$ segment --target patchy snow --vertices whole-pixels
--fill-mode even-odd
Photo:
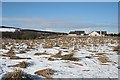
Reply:
[[[12,60],[7,57],[4,57],[0,56],[0,77],[7,72],[13,71],[16,68],[12,67],[7,67],[10,65],[18,64],[20,62],[25,61],[30,63],[32,64],[28,67],[24,69],[22,68],[18,68],[29,74],[34,75],[35,75],[34,72],[36,72],[36,71],[48,68],[50,68],[56,71],[52,77],[55,78],[118,78],[118,67],[117,69],[118,63],[118,57],[117,53],[112,50],[114,49],[109,46],[115,46],[118,44],[112,44],[108,43],[110,44],[103,44],[95,46],[85,46],[74,52],[74,57],[76,57],[80,59],[79,61],[61,60],[49,61],[48,58],[52,55],[56,54],[57,53],[61,50],[62,51],[62,55],[66,55],[69,54],[70,51],[74,49],[61,49],[60,47],[46,48],[41,47],[41,44],[34,45],[35,49],[32,49],[28,51],[26,51],[26,53],[21,54],[17,53],[16,56],[22,57],[27,58],[25,57],[30,57],[31,59]],[[103,63],[102,63],[97,59],[96,53],[105,53],[104,55],[108,57],[111,62]],[[46,53],[49,53],[49,55],[40,55],[38,56],[33,54],[41,52],[43,52],[46,51]],[[17,43],[16,48],[27,48],[27,45],[25,44],[22,45],[18,44]],[[0,54],[2,54],[8,52],[8,50],[2,49],[0,49]],[[92,56],[92,58],[86,58],[86,56]],[[83,64],[81,65],[77,65],[77,64]],[[76,64],[73,63],[78,63]],[[94,57],[95,55],[96,57]],[[40,77],[42,77],[41,75]],[[67,52],[64,52],[65,51]]]

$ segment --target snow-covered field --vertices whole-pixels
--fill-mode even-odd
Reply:
[[[2,43],[2,47],[0,50],[0,78],[2,78],[2,76],[8,72],[11,72],[17,69],[21,70],[26,73],[29,74],[36,76],[40,78],[44,78],[44,76],[35,74],[36,71],[45,69],[49,68],[55,71],[54,74],[51,75],[53,79],[54,78],[118,78],[118,52],[113,49],[118,46],[118,38],[108,37],[103,38],[101,37],[59,37],[61,38],[51,39],[31,40],[2,40],[1,45]],[[30,63],[30,65],[25,68],[15,67],[10,67],[10,65],[14,65],[17,64],[23,61]],[[9,53],[10,52],[14,53],[14,55],[19,57],[22,58],[32,58],[30,59],[10,59],[10,57],[8,56],[3,56],[3,54],[5,54]],[[71,59],[64,59],[62,58],[66,55],[67,57],[69,54],[73,54],[72,58],[75,58],[75,60]],[[60,56],[55,57],[54,55],[58,53],[60,53]],[[34,55],[37,53],[43,53],[39,55]],[[51,58],[52,60],[49,59]]]
[[[15,32],[16,29],[10,28],[0,28],[0,32]]]

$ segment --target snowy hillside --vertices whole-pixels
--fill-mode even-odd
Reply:
[[[0,32],[15,32],[16,29],[10,28],[0,28]]]

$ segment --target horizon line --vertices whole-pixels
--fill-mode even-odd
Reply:
[[[85,33],[87,32],[84,30],[79,30],[75,29],[73,30],[69,30],[69,32],[63,31],[65,32],[57,31],[50,31],[37,29],[29,28],[23,28],[12,26],[4,25],[0,25],[0,29],[1,28],[3,27],[1,26],[8,27],[19,29],[23,29],[26,30],[24,29],[28,30],[26,29],[30,30],[43,31],[49,32],[53,32],[64,33],[68,33],[74,31],[85,31]],[[87,34],[90,33],[94,31],[105,31],[110,34],[114,34],[112,33],[116,34],[120,33],[119,31],[117,32],[110,32],[107,30],[91,30],[91,31],[87,33]]]

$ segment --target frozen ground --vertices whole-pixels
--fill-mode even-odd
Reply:
[[[43,44],[44,41],[39,41],[35,42],[34,46],[33,46],[34,48],[22,54],[19,54],[19,50],[21,49],[23,50],[28,46],[27,43],[21,42],[23,44],[17,44],[17,40],[16,43],[10,43],[12,44],[10,45],[7,44],[5,49],[0,49],[0,54],[4,54],[8,52],[11,45],[13,46],[13,45],[18,48],[13,50],[16,54],[16,56],[23,57],[29,57],[32,59],[21,59],[15,60],[11,59],[8,57],[0,56],[0,77],[2,77],[5,73],[10,72],[14,70],[19,67],[8,67],[9,65],[13,65],[23,61],[25,61],[30,63],[33,64],[26,68],[18,68],[29,74],[34,75],[35,75],[34,72],[36,72],[36,71],[48,68],[50,68],[56,71],[52,76],[54,78],[118,78],[118,57],[117,52],[113,51],[113,47],[117,46],[118,45],[115,39],[113,44],[112,42],[111,44],[111,39],[107,41],[105,42],[107,43],[99,44],[94,46],[93,44],[91,45],[79,46],[76,51],[74,47],[74,46],[67,48],[56,47],[48,48],[43,48],[42,44]],[[60,55],[65,55],[70,53],[73,49],[74,51],[74,57],[81,59],[78,61],[64,60],[60,60],[60,58],[55,59],[57,60],[51,61],[47,59],[51,56],[59,52],[60,51],[62,51],[62,54]],[[98,56],[96,54],[99,53],[104,53],[104,55],[108,57],[109,61],[104,63],[100,62],[100,60],[98,60]],[[45,51],[50,55],[33,55],[36,53],[44,52]],[[86,58],[86,56],[91,56],[91,58]],[[75,44],[78,45],[82,45],[80,44]],[[80,64],[82,65],[77,65]],[[37,76],[39,76],[38,74]]]

